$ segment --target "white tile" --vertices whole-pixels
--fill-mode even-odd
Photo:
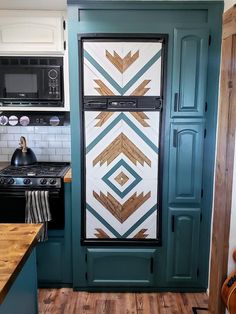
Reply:
[[[42,133],[49,133],[49,131],[48,127],[44,126],[36,126],[35,129],[35,134]]]
[[[0,157],[0,161],[8,161],[8,155],[5,155],[1,154]]]
[[[43,138],[41,137],[45,135],[38,134],[32,133],[34,134],[28,134],[27,138],[28,136],[28,140],[40,140]]]
[[[70,141],[70,136],[68,135],[56,135],[56,140],[63,141]]]
[[[7,145],[9,147],[13,147],[18,148],[19,146],[19,141],[15,141],[17,140],[13,141],[6,141],[8,142]]]
[[[35,147],[48,147],[49,145],[50,144],[46,141],[35,141]]]
[[[68,155],[72,152],[71,151],[69,148],[62,148],[60,149],[56,149],[56,154],[57,154],[66,155],[64,154]]]
[[[0,139],[3,140],[14,140],[15,138],[15,136],[14,138],[15,134],[0,134]]]
[[[45,153],[43,148],[35,148],[34,146],[33,150],[36,156],[36,157],[40,155],[46,154],[46,151]]]
[[[10,126],[8,127],[7,128],[7,133],[12,134],[13,133],[14,134],[18,134],[18,133],[22,134],[23,132],[23,127],[18,126],[20,127],[12,126],[13,127]]]
[[[70,162],[71,160],[71,155],[63,155],[62,158],[63,156],[63,161],[66,161]]]
[[[62,144],[63,148],[70,148],[71,146],[71,142],[69,141],[65,141],[67,142],[62,142]]]
[[[69,134],[70,135],[71,134],[70,130],[70,126],[66,126],[62,127],[62,134]]]
[[[2,153],[3,154],[7,154],[12,155],[15,149],[16,148],[3,148],[1,149]]]
[[[6,140],[4,141],[5,140],[0,140],[0,146],[1,148],[6,147],[7,147],[7,141]]]
[[[50,161],[63,161],[62,155],[53,155],[55,156],[50,156]]]
[[[51,134],[61,134],[61,127],[55,126],[51,126],[49,127],[48,128],[48,133]]]
[[[44,148],[42,149],[44,153],[44,154],[53,155],[57,154],[56,153],[55,150],[56,152],[55,148]]]
[[[34,133],[35,129],[35,127],[33,126],[24,126],[26,127],[21,127],[23,132],[26,133]]]
[[[49,145],[49,147],[54,148],[62,148],[62,142],[57,141],[53,142],[54,141],[48,143]]]
[[[56,137],[54,134],[42,134],[41,137],[42,140],[45,141],[55,141]]]
[[[7,133],[7,127],[5,126],[0,126],[0,133],[2,134],[3,133]]]
[[[38,161],[46,161],[44,162],[50,161],[50,159],[49,155],[38,155],[37,158]]]

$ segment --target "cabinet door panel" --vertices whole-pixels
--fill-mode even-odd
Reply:
[[[202,172],[203,138],[203,127],[202,123],[187,122],[189,123],[173,123],[171,126],[170,160],[169,173],[169,203],[184,203],[188,202],[195,203],[199,203],[201,199]]]
[[[98,285],[101,286],[149,286],[153,284],[154,272],[153,268],[156,263],[156,249],[95,249],[91,248],[87,250],[88,258],[88,284],[94,286]]]
[[[199,239],[200,217],[200,208],[191,208],[183,209],[169,208],[169,212],[168,219],[169,223],[168,226],[168,257],[167,276],[169,281],[189,281],[196,280],[197,276],[198,261]]]
[[[175,29],[174,34],[174,49],[173,72],[173,84],[172,107],[172,116],[201,116],[204,114],[207,71],[208,45],[208,33],[206,29]]]

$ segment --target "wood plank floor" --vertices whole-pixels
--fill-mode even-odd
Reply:
[[[39,314],[43,314],[47,313],[54,314],[182,314],[193,314],[192,307],[208,308],[208,296],[204,293],[171,293],[167,292],[163,293],[99,293],[77,292],[67,288],[60,289],[39,289]],[[206,314],[211,312],[198,310],[196,314]]]

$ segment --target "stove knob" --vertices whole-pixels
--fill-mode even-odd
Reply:
[[[15,180],[12,178],[10,178],[7,183],[11,185],[14,184]]]
[[[49,183],[52,185],[56,184],[56,180],[54,179],[50,179]]]
[[[44,185],[48,182],[47,181],[46,179],[40,179],[40,184]]]
[[[6,182],[5,178],[0,178],[0,184],[4,184]]]
[[[31,183],[31,180],[29,179],[24,179],[23,182],[26,186],[27,185]]]

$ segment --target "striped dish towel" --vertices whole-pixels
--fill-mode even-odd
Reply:
[[[51,221],[51,215],[49,205],[49,191],[42,191],[32,190],[34,191],[27,190],[29,191],[25,191],[26,202],[25,213],[25,222],[28,223],[43,223],[43,228],[39,241],[40,242],[44,241],[48,239],[47,231],[47,227],[48,221]]]

